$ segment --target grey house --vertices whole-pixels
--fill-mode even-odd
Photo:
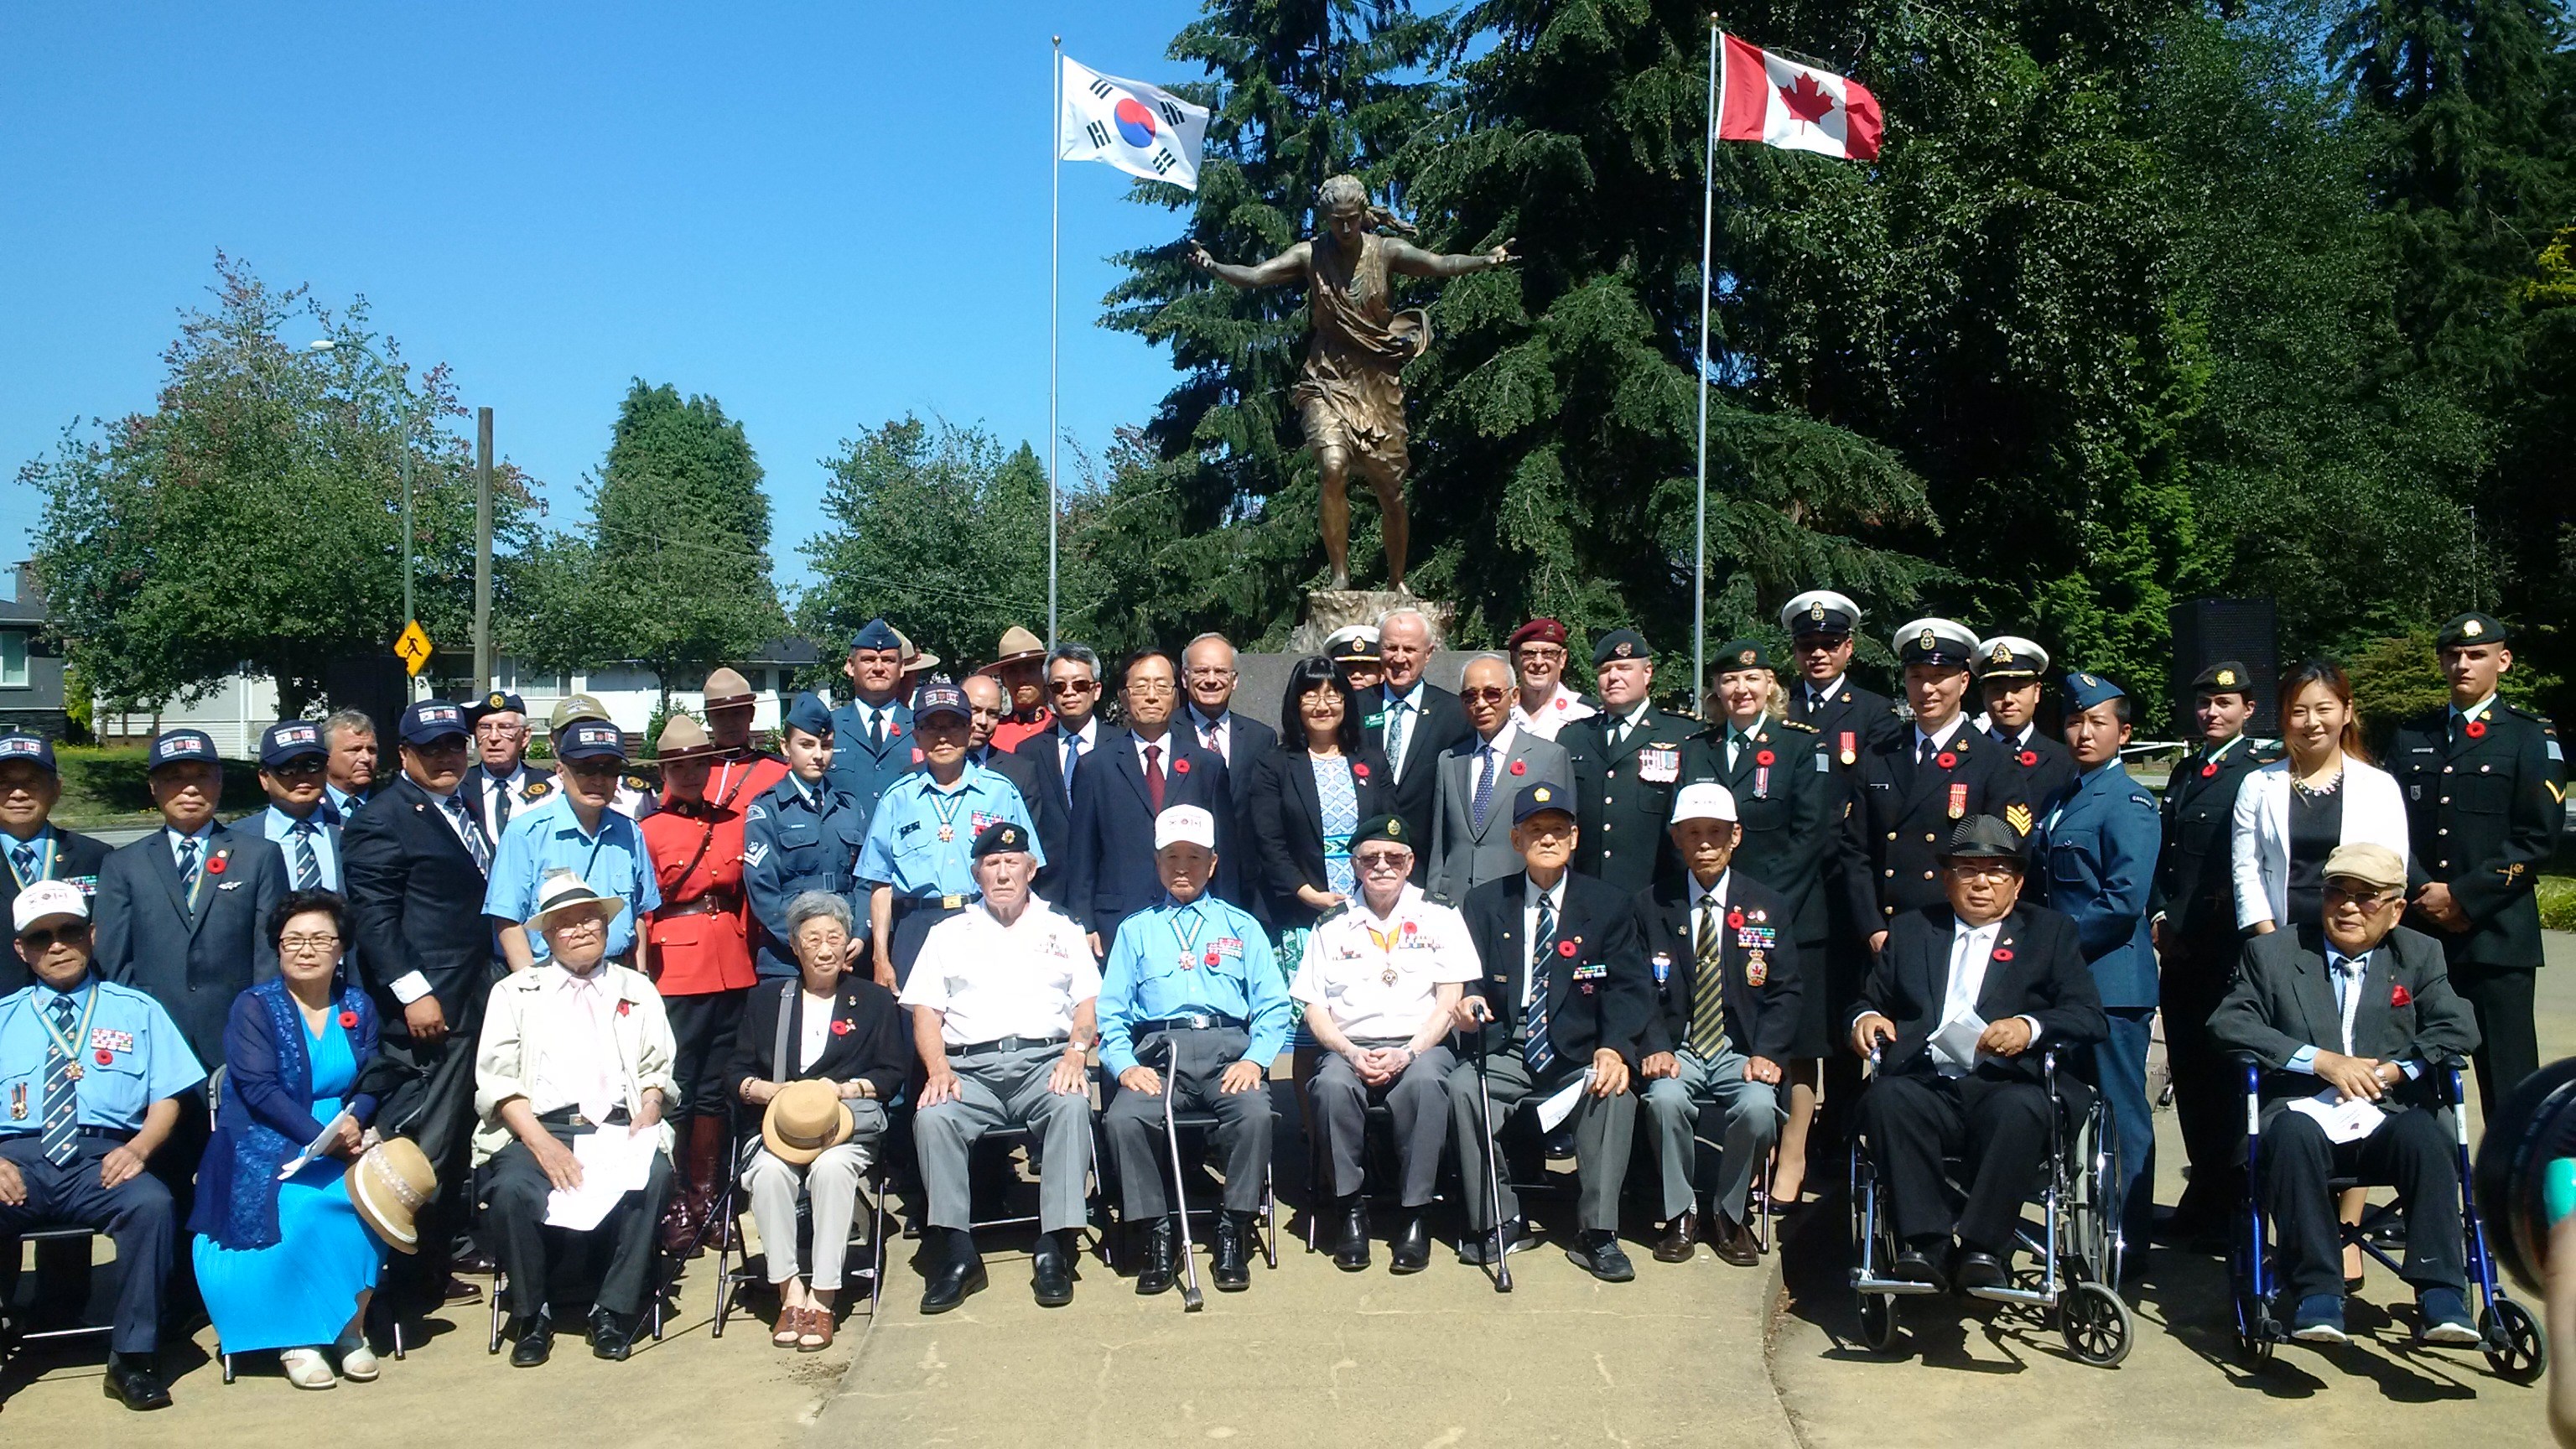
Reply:
[[[13,568],[13,596],[0,603],[0,728],[20,728],[58,740],[68,726],[64,703],[64,661],[43,638],[48,613],[43,594],[29,563],[21,561]]]

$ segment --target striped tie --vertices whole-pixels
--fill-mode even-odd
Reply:
[[[34,845],[21,843],[12,848],[12,857],[21,886],[34,883],[38,879],[39,859]]]
[[[445,799],[445,807],[455,822],[462,840],[475,860],[479,870],[488,876],[492,862],[489,848],[485,842],[480,826],[474,819],[460,793],[452,792]]]
[[[1704,1061],[1711,1061],[1728,1046],[1723,1019],[1722,951],[1718,926],[1719,908],[1714,898],[1703,900],[1695,942],[1696,970],[1688,1045]]]
[[[1551,965],[1556,953],[1557,917],[1551,898],[1542,892],[1537,909],[1537,921],[1532,942],[1531,998],[1524,1019],[1526,1038],[1523,1045],[1524,1060],[1534,1076],[1544,1078],[1557,1056],[1548,1037]]]
[[[180,842],[178,864],[182,894],[189,896],[192,903],[199,876],[199,842],[192,837]]]
[[[49,1044],[44,1080],[44,1116],[39,1148],[46,1160],[57,1166],[69,1166],[76,1152],[77,1103],[73,1061],[61,1043],[71,1041],[77,1028],[71,997],[57,995],[51,1006],[58,1039]]]
[[[296,822],[291,831],[295,848],[294,883],[297,890],[317,889],[321,884],[321,871],[313,841],[317,827],[310,818]]]

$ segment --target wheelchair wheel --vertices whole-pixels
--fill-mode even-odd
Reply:
[[[1860,1294],[1859,1311],[1863,1342],[1874,1352],[1886,1353],[1893,1350],[1897,1337],[1897,1308],[1894,1294]]]
[[[2496,1374],[2518,1384],[2536,1383],[2546,1368],[2547,1346],[2536,1318],[2519,1302],[2497,1296],[2480,1315],[2478,1326],[2486,1341],[2485,1356]]]
[[[2133,1325],[2127,1305],[2110,1288],[2099,1282],[2087,1281],[2069,1284],[2058,1306],[2061,1330],[2070,1352],[2082,1362],[2099,1367],[2114,1367],[2126,1357],[2133,1341]]]

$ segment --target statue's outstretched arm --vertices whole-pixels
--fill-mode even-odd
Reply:
[[[1450,278],[1506,265],[1518,259],[1510,250],[1516,238],[1510,238],[1485,252],[1473,254],[1433,254],[1400,239],[1381,236],[1378,242],[1387,248],[1389,267],[1400,274],[1419,277]]]
[[[1192,242],[1187,258],[1190,265],[1234,287],[1247,289],[1272,286],[1300,280],[1306,275],[1310,253],[1308,244],[1301,241],[1277,256],[1250,267],[1219,262],[1202,246]]]

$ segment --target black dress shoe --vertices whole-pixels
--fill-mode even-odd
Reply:
[[[1369,1266],[1371,1259],[1367,1216],[1364,1199],[1356,1194],[1338,1204],[1342,1227],[1333,1255],[1334,1266],[1345,1271],[1361,1271]]]
[[[1586,1230],[1581,1236],[1579,1247],[1568,1250],[1568,1257],[1602,1282],[1627,1282],[1635,1278],[1634,1269],[1617,1239],[1615,1230]]]
[[[989,1284],[987,1275],[970,1233],[951,1231],[947,1255],[929,1276],[919,1310],[927,1316],[955,1309],[968,1294],[984,1289]]]
[[[1713,1250],[1720,1260],[1734,1266],[1748,1267],[1757,1265],[1760,1259],[1760,1248],[1750,1228],[1721,1213],[1715,1219],[1715,1228],[1710,1237]]]
[[[1421,1272],[1428,1264],[1430,1241],[1423,1213],[1418,1209],[1407,1209],[1391,1244],[1391,1271],[1397,1275]]]
[[[550,1315],[542,1312],[530,1318],[521,1320],[519,1335],[509,1355],[510,1365],[519,1369],[543,1365],[550,1357],[554,1328]]]
[[[1657,1261],[1672,1263],[1688,1262],[1692,1258],[1697,1237],[1697,1217],[1695,1211],[1686,1210],[1671,1221],[1665,1236],[1654,1245],[1653,1255]]]
[[[497,1270],[496,1261],[488,1254],[477,1248],[454,1256],[450,1263],[451,1273],[490,1275]]]
[[[1995,1255],[1979,1250],[1969,1249],[1962,1252],[1956,1268],[1956,1285],[1963,1291],[2009,1287],[2010,1281],[2007,1271]]]
[[[103,1380],[105,1396],[119,1400],[131,1411],[148,1411],[171,1407],[172,1400],[149,1359],[112,1353]]]
[[[1537,1245],[1537,1239],[1529,1230],[1525,1219],[1516,1217],[1503,1221],[1498,1232],[1470,1235],[1461,1243],[1460,1256],[1462,1262],[1480,1266],[1493,1264],[1506,1255],[1527,1250]]]
[[[482,1287],[451,1274],[447,1277],[443,1291],[443,1301],[448,1304],[468,1303],[480,1301],[483,1292]]]
[[[1247,1245],[1253,1233],[1253,1213],[1225,1210],[1220,1216],[1215,1229],[1211,1276],[1215,1287],[1222,1292],[1237,1292],[1247,1290],[1250,1279]]]
[[[1939,1259],[1944,1255],[1941,1244],[1926,1244],[1906,1248],[1898,1254],[1892,1267],[1892,1275],[1898,1280],[1928,1285],[1935,1293],[1947,1291],[1948,1281]]]
[[[612,1361],[624,1361],[631,1356],[633,1342],[639,1327],[640,1315],[623,1313],[595,1306],[590,1317],[586,1336],[596,1358]]]
[[[1070,1303],[1073,1296],[1074,1273],[1063,1232],[1042,1232],[1038,1238],[1034,1254],[1032,1288],[1036,1302],[1042,1307],[1059,1307]]]
[[[1175,1232],[1169,1216],[1153,1221],[1149,1230],[1146,1259],[1135,1280],[1135,1292],[1140,1296],[1153,1296],[1168,1291],[1174,1284],[1178,1269]]]

